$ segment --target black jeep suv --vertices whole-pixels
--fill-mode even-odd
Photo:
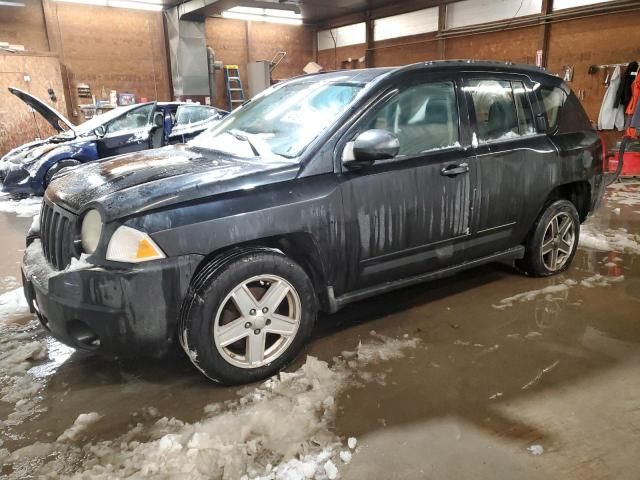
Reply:
[[[25,294],[46,329],[66,344],[115,356],[134,354],[162,355],[177,339],[196,367],[212,380],[228,383],[249,382],[272,375],[291,361],[311,334],[318,311],[334,312],[350,302],[497,260],[512,259],[523,273],[539,277],[567,270],[575,254],[580,225],[599,202],[603,193],[602,144],[573,92],[558,78],[532,67],[494,62],[426,62],[405,67],[330,72],[296,78],[272,87],[187,144],[115,157],[59,173],[45,193],[39,227],[29,231],[23,265]]]

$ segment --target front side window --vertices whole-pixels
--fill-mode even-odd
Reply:
[[[519,137],[518,117],[510,81],[490,80],[470,80],[466,88],[470,93],[475,113],[478,142],[482,143]]]
[[[362,84],[327,80],[314,79],[277,85],[265,91],[246,105],[228,115],[220,122],[194,139],[190,144],[191,146],[227,152],[240,156],[251,157],[290,159],[299,157],[308,145],[333,123],[354,101],[362,88]]]
[[[404,88],[396,95],[387,102],[367,124],[364,130],[373,129],[384,129],[396,135],[400,144],[400,156],[410,156],[438,149],[459,146],[458,115],[454,86],[452,82],[441,82],[415,85]]]
[[[140,129],[150,126],[152,114],[155,106],[154,104],[149,104],[130,111],[110,123],[107,130],[108,134],[117,133],[121,131]]]

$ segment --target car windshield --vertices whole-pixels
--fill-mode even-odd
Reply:
[[[264,159],[293,158],[299,157],[307,146],[338,118],[354,100],[362,88],[362,84],[339,82],[309,80],[277,85],[265,91],[250,102],[195,138],[190,142],[191,146],[227,152],[240,156],[250,157],[259,156]]]

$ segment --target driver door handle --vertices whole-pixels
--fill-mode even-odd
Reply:
[[[463,163],[459,164],[454,164],[446,166],[441,169],[441,176],[447,176],[451,177],[470,172],[469,171],[469,167],[468,163]]]

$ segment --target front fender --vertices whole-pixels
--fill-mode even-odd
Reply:
[[[40,195],[44,192],[44,182],[46,174],[50,168],[61,160],[70,159],[77,160],[82,163],[98,159],[97,144],[91,140],[77,143],[61,145],[41,157],[27,167],[30,176],[33,189]]]

